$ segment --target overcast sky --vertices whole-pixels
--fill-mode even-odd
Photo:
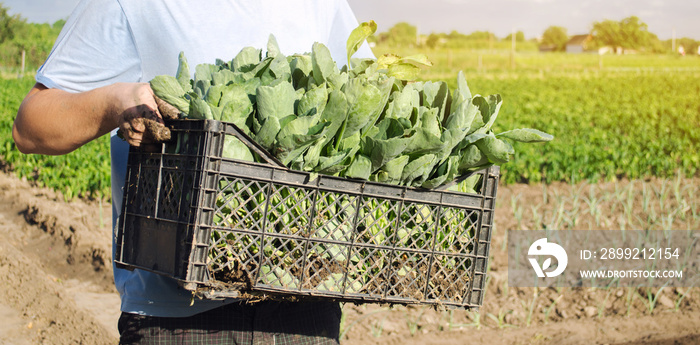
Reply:
[[[507,36],[513,29],[524,32],[527,38],[534,38],[541,35],[547,27],[554,25],[565,27],[570,35],[587,33],[593,22],[608,19],[618,20],[635,15],[649,25],[649,30],[663,39],[671,38],[674,28],[678,37],[689,37],[700,40],[700,0],[477,0],[348,0],[359,21],[375,20],[379,26],[378,31],[385,31],[395,24],[404,21],[416,26],[421,33],[458,31],[466,34],[476,31],[490,31],[501,37]],[[30,22],[45,23],[52,23],[59,19],[66,19],[79,0],[0,0],[5,6],[10,8],[10,14],[19,14]]]

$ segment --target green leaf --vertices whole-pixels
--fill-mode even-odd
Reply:
[[[255,69],[261,61],[262,50],[251,47],[245,47],[240,51],[232,61],[231,65],[231,69],[236,72],[243,72],[243,73],[251,71]]]
[[[175,77],[166,75],[155,76],[150,82],[150,85],[154,92],[154,94],[164,101],[174,106],[183,113],[187,114],[191,113],[189,109],[190,103],[185,97],[186,92]]]
[[[326,81],[331,89],[341,90],[348,81],[349,80],[349,76],[347,73],[343,72],[344,73],[338,73],[332,74],[326,78]]]
[[[350,165],[345,172],[345,176],[351,178],[368,179],[372,170],[372,163],[369,157],[361,154],[357,154],[354,159]]]
[[[310,55],[294,55],[290,57],[290,66],[292,81],[296,89],[304,87],[308,84],[308,79],[312,71],[313,71],[312,62]]]
[[[470,145],[460,152],[458,171],[462,174],[469,170],[468,169],[483,165],[489,163],[488,158],[481,151],[476,145]]]
[[[323,44],[315,42],[312,47],[311,59],[312,59],[313,76],[317,85],[323,84],[331,75],[335,75],[340,73],[336,64],[333,60],[329,49]]]
[[[345,121],[347,115],[348,103],[344,93],[338,90],[332,90],[328,97],[328,101],[322,112],[320,122],[329,124],[325,131],[326,138],[323,145],[324,146],[332,141],[337,135],[338,131]]]
[[[426,180],[421,186],[421,187],[429,189],[437,188],[438,187],[446,182],[455,178],[457,174],[458,169],[457,168],[459,157],[455,156],[450,156],[447,160],[438,167],[435,172],[431,179]]]
[[[224,139],[224,145],[222,153],[222,157],[247,161],[254,162],[254,157],[250,150],[246,145],[233,135],[227,135]]]
[[[381,91],[374,85],[360,79],[353,79],[348,81],[345,87],[345,94],[349,105],[348,114],[341,133],[341,139],[351,136],[367,125],[369,121],[376,116],[377,109],[383,95]]]
[[[189,118],[196,119],[214,119],[212,111],[208,103],[204,100],[198,97],[193,97],[190,101],[190,109]]]
[[[392,93],[390,97],[392,98],[387,108],[385,115],[386,117],[401,118],[410,118],[414,108],[417,108],[420,104],[420,93],[413,87],[408,86],[400,91]]]
[[[343,151],[349,149],[354,151],[352,152],[356,152],[359,150],[361,141],[362,139],[359,132],[355,132],[354,134],[348,137],[339,140],[339,150]]]
[[[396,137],[384,140],[367,137],[366,139],[372,148],[370,157],[371,159],[373,170],[374,171],[385,165],[386,163],[399,156],[403,153],[410,142],[411,138]]]
[[[465,132],[465,134],[470,131],[471,125],[474,121],[475,117],[479,111],[479,109],[476,105],[469,101],[465,101],[458,104],[452,108],[452,112],[447,118],[445,122],[445,128],[450,129],[458,129]]]
[[[193,93],[192,91],[190,94],[194,93],[197,97],[202,98],[204,98],[208,90],[211,86],[211,81],[207,80],[196,80],[194,83]]]
[[[401,61],[401,57],[395,54],[389,53],[388,54],[384,54],[380,56],[377,58],[377,62],[380,68],[388,68],[389,65],[397,63]]]
[[[437,153],[443,149],[444,144],[440,137],[438,137],[423,128],[418,128],[415,132],[410,138],[410,142],[405,149],[405,153],[413,156],[418,155]]]
[[[351,32],[346,43],[346,47],[347,57],[348,64],[350,64],[351,58],[360,47],[367,38],[376,32],[377,28],[377,24],[371,20],[371,21],[362,23],[356,28]]]
[[[255,141],[268,150],[272,149],[276,137],[281,128],[280,123],[278,118],[274,116],[269,116],[262,124],[262,126],[255,136]]]
[[[496,137],[500,138],[502,137],[521,142],[531,143],[534,142],[547,142],[553,140],[553,136],[544,132],[538,130],[536,129],[524,128],[522,129],[515,129],[497,134]]]
[[[409,160],[409,155],[403,155],[390,160],[379,170],[384,173],[382,178],[377,181],[381,182],[394,184],[398,184],[401,180],[404,168],[408,164]]]
[[[277,152],[278,157],[280,158],[283,164],[291,167],[292,163],[295,162],[300,163],[300,165],[292,169],[303,170],[303,156],[308,150],[308,149],[316,144],[324,138],[322,134],[310,135],[297,135],[292,135],[293,140],[293,144],[287,147],[283,147],[279,146]],[[291,148],[290,152],[285,150]]]
[[[456,186],[456,190],[463,193],[467,193],[478,194],[477,187],[481,181],[481,175],[475,174],[470,176],[462,181]]]
[[[223,85],[212,85],[207,91],[203,99],[212,106],[217,108],[220,104],[221,98],[223,94],[227,87]]]
[[[290,82],[286,81],[282,81],[272,85],[266,86],[264,85],[257,88],[256,96],[258,116],[261,122],[270,117],[276,117],[279,119],[294,114],[294,108],[296,100],[296,92]]]
[[[479,107],[480,112],[480,116],[475,117],[474,121],[471,125],[472,129],[476,129],[476,132],[483,133],[488,133],[496,119],[500,108],[502,104],[502,100],[500,95],[491,95],[485,98],[479,95],[473,98],[473,103]]]
[[[429,61],[426,55],[422,54],[415,54],[417,55],[413,55],[405,57],[400,58],[399,62],[412,64],[418,66],[424,66],[429,67],[433,65],[431,61]]]
[[[281,55],[281,54],[278,43],[274,35],[270,34],[268,39],[267,48],[267,56],[275,58],[276,56]]]
[[[219,70],[219,66],[212,64],[200,64],[195,67],[195,76],[194,81],[208,81],[210,85],[213,78],[213,74]]]
[[[244,87],[240,85],[232,84],[223,94],[220,102],[223,106],[222,110],[221,121],[233,123],[241,129],[247,134],[250,135],[250,130],[247,125],[248,120],[253,111],[253,105]]]
[[[427,178],[427,174],[431,171],[436,159],[435,155],[431,154],[426,154],[428,155],[423,155],[410,162],[404,167],[402,175],[401,180],[404,185],[411,185],[413,181],[418,180],[419,185],[423,183]]]
[[[506,163],[510,160],[510,156],[514,154],[514,149],[508,142],[498,139],[491,133],[482,139],[477,141],[475,144],[481,151],[487,157],[491,163],[500,164]]]
[[[282,126],[277,136],[278,147],[280,147],[285,151],[291,151],[298,147],[298,146],[305,145],[311,140],[315,140],[316,139],[304,138],[301,136],[312,135],[310,136],[317,135],[316,133],[310,134],[309,130],[318,123],[318,119],[310,116],[303,116],[301,117],[297,117],[287,123],[286,125]]]
[[[395,78],[401,80],[413,81],[417,79],[420,72],[420,68],[412,64],[408,63],[395,63],[390,65],[389,64],[387,75]]]
[[[304,155],[304,161],[303,170],[308,171],[313,171],[318,166],[320,157],[321,157],[321,152],[324,146],[326,136],[324,132],[318,141],[317,141],[311,146],[309,148]]]
[[[423,86],[423,105],[428,108],[437,109],[436,116],[436,120],[441,124],[444,118],[446,104],[449,93],[448,85],[444,82],[426,82]]]
[[[277,54],[270,62],[267,67],[264,71],[260,76],[261,81],[263,85],[268,85],[281,81],[286,81],[291,83],[291,69],[286,57],[281,54]]]
[[[458,85],[456,91],[460,96],[462,100],[468,100],[472,98],[472,95],[470,90],[467,84],[467,81],[463,71],[459,71],[458,75],[457,80]]]
[[[440,122],[437,117],[439,110],[438,108],[433,108],[419,107],[419,115],[421,119],[421,128],[428,132],[436,137],[440,137],[442,133]]]
[[[348,156],[351,150],[346,150],[333,154],[329,156],[321,156],[319,159],[319,163],[316,168],[315,171],[322,173],[327,174],[333,175],[343,170],[348,166],[341,164]]]
[[[212,76],[212,85],[227,85],[231,83],[241,84],[245,82],[245,80],[242,73],[234,72],[228,69],[223,69],[215,72]]]
[[[313,116],[320,117],[323,112],[328,101],[328,91],[325,84],[321,84],[320,86],[313,88],[305,93],[300,99],[297,105],[297,109],[296,114],[300,116]]]
[[[176,74],[176,78],[184,91],[188,92],[192,90],[191,77],[188,63],[183,51],[179,52],[178,61],[179,61],[178,68]]]

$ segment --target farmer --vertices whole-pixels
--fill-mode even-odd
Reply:
[[[270,34],[275,36],[282,53],[289,54],[309,52],[314,42],[320,42],[328,46],[336,62],[341,66],[345,64],[345,43],[349,34],[358,24],[346,0],[213,0],[204,2],[179,0],[82,0],[67,21],[50,54],[36,76],[36,83],[26,96],[18,112],[13,129],[13,137],[20,152],[55,155],[66,154],[103,135],[110,133],[111,143],[113,226],[121,210],[129,144],[136,146],[148,143],[138,117],[152,115],[160,117],[149,82],[156,75],[176,75],[179,54],[182,50],[192,67],[202,63],[213,63],[217,58],[230,59],[246,46],[265,48]],[[193,300],[190,292],[181,288],[173,279],[138,269],[131,271],[114,267],[114,280],[121,299],[121,315],[118,325],[122,344],[158,343],[255,344],[334,344],[338,342],[341,311],[339,304],[330,302],[298,303],[266,302],[250,304],[235,300]],[[356,56],[373,57],[365,44]],[[115,135],[120,127],[124,140]]]

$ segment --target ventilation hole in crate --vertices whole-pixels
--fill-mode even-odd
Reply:
[[[327,192],[320,192],[316,202],[311,236],[314,238],[321,238],[339,241],[351,241],[353,232],[353,223],[357,214],[356,205],[357,196]]]
[[[186,193],[182,202],[182,206],[179,215],[179,220],[183,222],[191,222],[194,220],[190,220],[190,216],[194,216],[195,213],[191,207],[193,204],[193,200],[196,197],[191,193]],[[189,191],[193,191],[194,189],[196,179],[195,174],[190,171],[189,172],[185,172],[183,186],[183,190]]]
[[[201,148],[200,139],[204,137],[203,135],[197,132],[183,132],[178,137],[178,145],[176,147],[175,153],[186,155],[198,155]],[[197,161],[194,158],[193,161]]]
[[[304,279],[302,288],[330,292],[343,292],[345,280],[345,270],[347,266],[348,253],[349,249],[347,244],[327,243],[315,243],[309,248],[304,270]]]
[[[436,243],[434,247],[434,252],[439,252],[457,254],[473,254],[474,244],[476,237],[478,222],[478,211],[453,208],[445,208],[442,213],[441,218],[441,223],[436,232]]]
[[[357,237],[356,242],[365,244],[382,245],[390,245],[391,235],[395,232],[397,215],[400,203],[394,200],[386,200],[363,197],[357,224]]]
[[[222,177],[219,182],[219,190],[217,195],[216,206],[214,213],[214,224],[220,226],[237,230],[243,230],[259,232],[263,232],[267,189],[269,188],[267,184],[260,182],[226,177]]]
[[[308,227],[310,220],[314,194],[312,190],[279,185],[274,184],[270,193],[267,217],[268,222],[265,231],[270,232],[308,237]]]
[[[460,303],[464,299],[469,288],[472,261],[471,258],[445,255],[436,255],[433,260],[428,288],[428,298],[445,302]]]
[[[305,265],[304,250],[304,241],[279,237],[267,236],[265,240],[263,259],[261,263],[259,277],[257,283],[285,289],[290,289],[297,290],[300,286],[301,277]]]
[[[211,273],[218,280],[225,283],[246,283],[247,286],[252,286],[255,275],[258,268],[257,260],[260,248],[260,235],[241,234],[227,231],[215,231],[212,232],[212,243],[209,249],[208,267]]]
[[[144,166],[154,167],[158,167],[160,166],[161,158],[160,156],[156,156],[154,157],[145,159],[143,163]]]
[[[424,204],[406,203],[403,208],[399,221],[398,230],[395,235],[397,247],[415,249],[430,250],[432,247],[434,234],[436,230],[436,226],[439,207]]]
[[[387,274],[390,269],[391,250],[386,249],[382,249],[370,247],[353,247],[351,251],[346,288],[346,293],[361,293],[375,298],[379,298],[383,296],[388,284]]]
[[[429,255],[412,252],[407,252],[397,251],[391,263],[391,274],[389,274],[389,285],[388,296],[393,296],[412,299],[420,301],[424,300],[425,287],[428,279]]]
[[[184,176],[182,172],[163,169],[162,179],[160,191],[160,202],[158,210],[158,217],[168,219],[177,220],[179,217],[179,207],[182,191],[183,193],[183,184]],[[192,190],[187,190],[187,193],[192,193]]]
[[[148,216],[154,216],[155,212],[157,197],[157,179],[158,175],[157,171],[152,171],[144,169],[138,181],[139,184],[137,188],[138,192],[133,205],[135,209],[129,211],[135,212],[136,214]]]

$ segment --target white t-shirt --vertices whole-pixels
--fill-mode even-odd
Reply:
[[[38,70],[36,81],[50,88],[57,88],[72,92],[81,92],[118,82],[147,82],[157,75],[176,75],[179,51],[184,51],[192,72],[199,63],[214,63],[216,59],[231,60],[242,48],[250,46],[264,49],[271,33],[275,36],[282,53],[287,55],[309,52],[314,42],[321,42],[328,46],[335,61],[341,66],[346,64],[346,40],[350,33],[358,24],[346,0],[215,0],[197,1],[175,0],[82,0],[65,25],[44,65]],[[174,280],[142,270],[128,271],[114,267],[115,284],[122,298],[121,311],[154,316],[182,317],[188,316],[220,306],[228,301],[195,300],[191,306],[191,293],[179,287]],[[111,141],[113,224],[116,224],[121,208],[129,145],[115,136],[114,130]],[[372,53],[366,43],[355,56],[372,57]]]

